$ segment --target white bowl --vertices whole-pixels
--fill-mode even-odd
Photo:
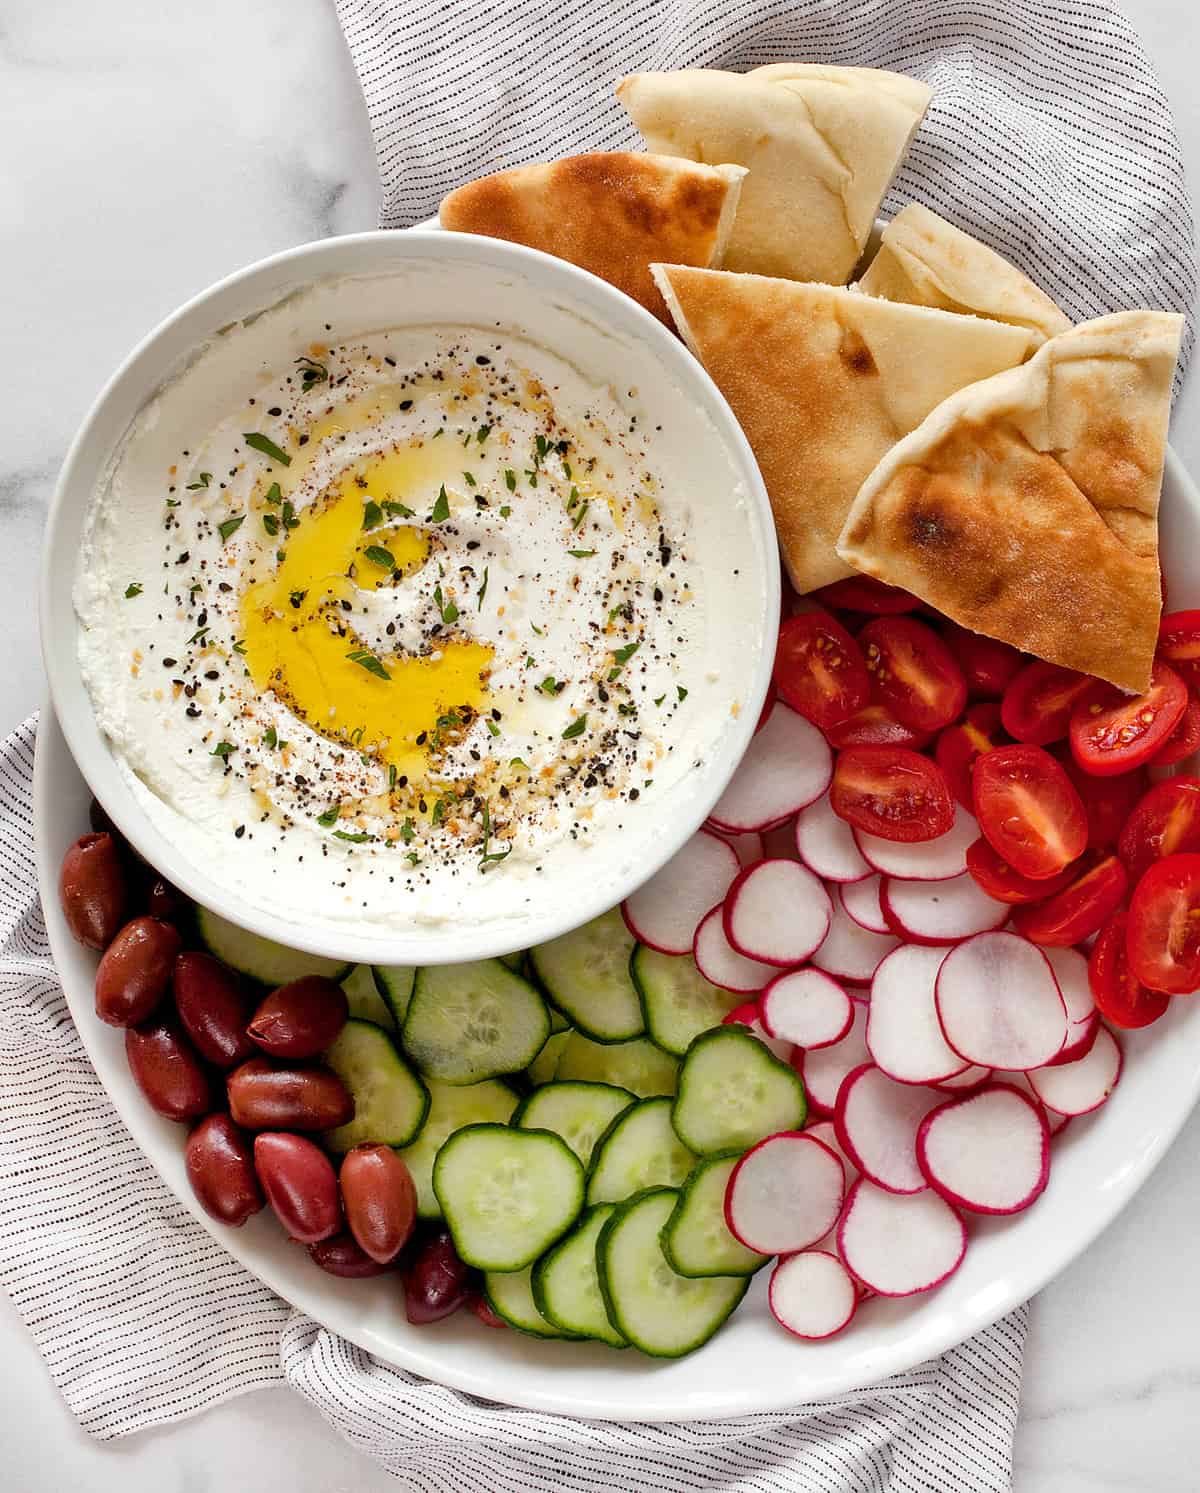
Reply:
[[[87,826],[88,792],[49,713],[39,731],[35,779],[35,829],[40,887],[52,951],[74,1020],[100,1078],[129,1129],[180,1201],[238,1260],[296,1307],[386,1362],[493,1401],[590,1418],[641,1421],[708,1419],[787,1407],[872,1383],[950,1349],[1033,1295],[1086,1248],[1136,1194],[1179,1131],[1200,1093],[1200,1000],[1175,999],[1166,1017],[1149,1029],[1122,1035],[1126,1061],[1119,1087],[1101,1112],[1072,1122],[1054,1144],[1050,1186],[1031,1209],[1010,1219],[971,1220],[971,1243],[963,1266],[945,1285],[923,1297],[867,1303],[845,1334],[823,1343],[801,1344],[778,1328],[767,1312],[764,1270],[732,1320],[699,1352],[678,1361],[657,1361],[596,1345],[541,1342],[514,1332],[483,1329],[468,1312],[429,1327],[406,1323],[398,1282],[389,1278],[344,1283],[322,1275],[267,1215],[258,1215],[242,1230],[225,1229],[202,1213],[189,1188],[183,1164],[183,1129],[152,1114],[127,1072],[121,1032],[100,1024],[91,1008],[95,955],[70,940],[57,900],[57,872],[62,852]],[[1170,453],[1163,488],[1163,553],[1174,606],[1200,602],[1200,495]]]
[[[766,492],[750,449],[727,404],[702,368],[654,317],[609,284],[564,262],[520,246],[478,237],[418,230],[369,233],[302,246],[240,271],[198,296],[162,323],[126,359],[97,399],[68,454],[48,518],[41,591],[42,642],[53,705],[74,758],[103,807],[142,855],[193,899],[251,930],[322,956],[372,963],[423,964],[472,960],[549,939],[614,906],[672,855],[703,821],[746,748],[769,682],[780,590],[776,542]],[[741,714],[701,708],[694,689],[688,731],[695,765],[664,775],[632,812],[599,828],[586,855],[560,844],[543,857],[547,873],[530,912],[472,919],[468,890],[461,915],[441,924],[387,924],[319,913],[318,861],[302,921],[286,921],[279,900],[248,889],[234,859],[247,851],[229,840],[217,855],[199,838],[205,856],[171,833],[171,821],[122,768],[101,731],[79,669],[72,587],[87,511],[125,435],[144,405],[218,333],[316,282],[361,275],[392,276],[378,312],[380,326],[462,321],[502,325],[571,358],[598,382],[640,386],[651,411],[681,435],[676,485],[688,498],[709,471],[728,476],[748,500],[729,507],[728,530],[741,566],[737,629],[709,626],[704,654],[738,692]],[[720,619],[722,588],[734,584],[714,536],[703,547],[697,534],[693,554],[710,617]],[[514,287],[538,298],[536,324],[523,326],[512,306]]]

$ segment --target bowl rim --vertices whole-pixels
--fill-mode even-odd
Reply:
[[[90,404],[67,450],[47,512],[38,589],[41,654],[54,711],[75,762],[100,803],[132,845],[194,901],[248,931],[322,957],[371,964],[442,964],[495,956],[521,946],[554,938],[613,906],[612,886],[624,898],[652,875],[700,828],[746,750],[769,688],[774,636],[781,604],[781,577],[774,524],[765,485],[747,438],[723,395],[702,365],[655,316],[619,289],[576,265],[520,244],[444,230],[434,223],[403,230],[379,229],[303,243],[242,266],[199,291],[162,318],[123,357]],[[565,293],[594,315],[608,303],[679,382],[694,392],[747,491],[746,512],[762,590],[763,633],[752,667],[745,672],[741,712],[710,739],[709,754],[716,766],[706,774],[703,792],[647,818],[636,870],[617,879],[588,878],[598,890],[557,903],[542,890],[534,906],[549,900],[553,915],[530,917],[518,936],[509,919],[475,926],[462,919],[431,927],[413,922],[402,931],[373,929],[351,922],[282,922],[276,912],[255,907],[241,891],[227,891],[213,875],[182,855],[142,809],[127,786],[110,782],[101,789],[90,766],[103,754],[116,770],[117,759],[99,729],[90,692],[82,683],[75,644],[78,625],[71,597],[74,569],[66,583],[54,561],[58,537],[80,507],[82,522],[104,468],[86,452],[113,401],[140,379],[135,408],[142,410],[163,382],[148,387],[136,367],[162,341],[212,303],[274,273],[295,269],[308,283],[350,274],[388,273],[387,256],[371,267],[354,263],[359,252],[386,246],[394,251],[394,264],[423,257],[483,262],[490,272],[511,271]],[[189,339],[192,354],[229,321],[214,316],[206,331]],[[103,460],[111,460],[123,436],[105,445]],[[84,703],[81,710],[67,694],[77,683]],[[55,642],[64,627],[64,613],[70,648]],[[82,484],[88,499],[76,497]]]

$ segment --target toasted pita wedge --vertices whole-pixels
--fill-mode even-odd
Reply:
[[[669,325],[670,320],[649,272],[649,263],[666,258],[704,267],[720,264],[731,230],[745,168],[737,165],[705,165],[664,156],[627,152],[598,152],[508,170],[470,182],[450,193],[441,204],[439,216],[443,228],[509,240],[548,252],[588,270],[620,288]]]
[[[1022,362],[1031,349],[1028,331],[940,311],[876,300],[844,288],[656,264],[654,273],[682,336],[727,398],[753,449],[770,496],[783,555],[794,586],[802,593],[853,573],[836,552],[837,538],[860,485],[887,450],[955,389]]]
[[[846,282],[865,247],[879,204],[929,103],[931,90],[918,80],[886,71],[805,64],[776,64],[743,74],[701,68],[638,74],[622,79],[616,93],[653,151],[700,160],[737,162],[751,169],[723,265],[732,270],[837,284]]]
[[[980,316],[1028,329],[1037,334],[1039,342],[1069,329],[1071,322],[1055,303],[1017,268],[987,246],[918,203],[907,205],[883,230],[881,246],[858,284],[862,291],[873,296]]]
[[[953,395],[881,460],[856,497],[838,551],[859,570],[910,590],[965,627],[1012,644],[1051,662],[1094,675],[1137,693],[1149,684],[1161,601],[1157,553],[1157,510],[1166,440],[1172,378],[1182,325],[1179,315],[1134,310],[1086,322],[1045,343],[1028,363]]]

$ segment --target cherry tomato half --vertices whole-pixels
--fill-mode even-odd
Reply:
[[[1010,682],[1025,665],[1026,658],[1010,645],[974,632],[948,621],[940,628],[943,638],[963,673],[970,698],[998,700]]]
[[[1141,769],[1112,777],[1098,777],[1083,770],[1067,751],[1061,758],[1062,764],[1083,802],[1088,823],[1088,849],[1105,849],[1115,846],[1129,816],[1149,786],[1145,772]]]
[[[1020,874],[1035,879],[1051,877],[1077,858],[1086,847],[1087,825],[1083,804],[1060,764],[1042,748],[1020,744],[999,748],[977,759],[973,769],[975,811],[982,833],[997,852]]]
[[[916,731],[934,732],[958,718],[966,702],[966,685],[963,674],[947,646],[931,627],[911,617],[882,617],[870,623],[857,635],[872,682],[872,693],[886,705],[900,722]]]
[[[998,854],[985,838],[981,837],[969,846],[966,852],[967,870],[982,890],[995,899],[1012,904],[1033,903],[1054,895],[1071,884],[1074,867],[1067,867],[1056,876],[1037,880],[1023,876]]]
[[[826,606],[878,615],[891,615],[910,612],[920,605],[919,598],[904,590],[886,584],[866,575],[855,575],[825,586],[810,594]]]
[[[1200,851],[1200,777],[1178,776],[1151,788],[1132,810],[1118,839],[1118,851],[1128,870],[1131,881],[1137,881],[1155,861],[1177,853]]]
[[[1194,696],[1189,696],[1187,705],[1173,733],[1154,756],[1150,760],[1150,765],[1157,767],[1174,766],[1192,756],[1200,747],[1200,701]]]
[[[1126,950],[1128,914],[1122,911],[1114,914],[1101,931],[1090,953],[1088,970],[1090,990],[1100,1014],[1113,1025],[1127,1030],[1148,1026],[1164,1014],[1170,1003],[1169,995],[1146,988],[1130,970]]]
[[[774,667],[774,680],[779,695],[792,708],[823,730],[847,718],[869,702],[870,682],[859,645],[841,623],[821,610],[796,614],[785,620],[780,628]]]
[[[1020,907],[1011,920],[1014,930],[1034,942],[1045,945],[1067,947],[1078,943],[1097,932],[1122,903],[1127,887],[1127,876],[1124,866],[1115,854],[1110,854],[1089,867],[1083,867],[1067,887],[1041,902]]]
[[[1070,719],[1069,740],[1073,756],[1084,770],[1098,776],[1112,776],[1134,769],[1151,759],[1170,739],[1188,704],[1188,691],[1181,677],[1168,665],[1155,659],[1149,688],[1142,695],[1130,696],[1108,684],[1098,681],[1075,702]]]
[[[956,816],[949,788],[942,770],[929,758],[906,748],[865,746],[849,748],[838,755],[830,790],[830,802],[836,814],[854,826],[887,840],[911,843],[933,839],[950,829]]]
[[[838,749],[862,746],[893,746],[920,749],[927,745],[931,738],[929,733],[916,732],[899,722],[888,708],[878,700],[873,700],[845,720],[827,729],[826,734],[829,744]]]
[[[969,706],[962,720],[945,728],[939,735],[935,749],[935,758],[945,773],[955,797],[970,812],[974,812],[972,773],[973,764],[979,756],[1005,743],[1008,739],[1001,726],[999,705],[993,701]]]
[[[1089,676],[1039,660],[1027,665],[1014,676],[1005,689],[1001,704],[1003,727],[1015,740],[1033,745],[1044,745],[1067,736],[1072,711],[1077,701],[1096,682]]]
[[[1160,619],[1159,632],[1158,656],[1166,661],[1194,688],[1200,690],[1200,610],[1185,610],[1166,614]]]
[[[1200,987],[1200,853],[1172,855],[1152,865],[1139,880],[1130,903],[1126,942],[1130,971],[1144,986],[1173,995],[1192,994]]]

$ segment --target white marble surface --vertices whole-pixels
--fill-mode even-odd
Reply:
[[[0,0],[0,131],[6,168],[0,200],[0,263],[6,283],[0,435],[0,593],[6,600],[0,731],[36,707],[43,689],[37,646],[35,580],[40,529],[57,468],[86,406],[119,357],[177,302],[245,262],[304,240],[373,226],[377,192],[363,103],[328,0],[257,6],[241,0],[107,0]],[[1036,1301],[1016,1457],[1017,1493],[1172,1493],[1197,1484],[1200,1461],[1200,1282],[1193,1243],[1200,1231],[1200,1117],[1196,1118],[1126,1216]],[[0,1423],[4,1486],[36,1493],[79,1487],[102,1493],[201,1493],[235,1486],[261,1493],[368,1493],[397,1485],[339,1440],[314,1411],[285,1391],[249,1396],[182,1425],[101,1446],[81,1434],[60,1402],[26,1331],[0,1292],[0,1361],[5,1367]],[[1195,85],[1193,0],[1131,0],[1125,7],[1139,26],[1176,111],[1193,188],[1200,182],[1200,94]],[[1200,474],[1200,379],[1194,376],[1176,411],[1172,437],[1186,464]]]

